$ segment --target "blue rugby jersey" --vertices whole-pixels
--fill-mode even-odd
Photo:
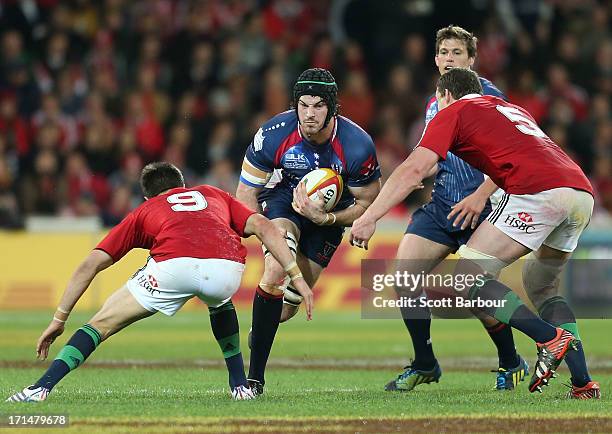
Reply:
[[[337,116],[334,131],[331,138],[327,143],[319,145],[310,142],[300,134],[296,110],[290,110],[277,115],[262,125],[247,149],[240,178],[241,183],[254,187],[264,187],[274,170],[280,169],[282,177],[280,182],[273,188],[293,190],[304,175],[313,170],[320,168],[331,168],[342,176],[345,187],[340,201],[335,209],[343,209],[354,203],[354,198],[347,188],[364,186],[381,177],[373,141],[365,131],[352,121],[342,116]]]
[[[432,200],[440,199],[445,203],[452,205],[459,202],[472,193],[481,185],[484,180],[484,175],[479,171],[455,155],[449,152],[446,159],[438,162],[438,172],[435,179],[432,195]],[[491,82],[484,78],[480,77],[481,84],[485,95],[491,95],[507,100],[506,96]],[[426,127],[429,122],[438,112],[438,105],[434,94],[428,102],[426,111],[425,120]]]

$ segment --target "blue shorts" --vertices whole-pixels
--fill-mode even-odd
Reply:
[[[342,241],[344,231],[344,227],[334,226],[319,226],[294,211],[291,205],[293,196],[291,190],[284,188],[275,188],[273,189],[264,189],[259,195],[258,200],[263,210],[263,215],[269,219],[284,218],[291,220],[297,226],[300,231],[300,238],[298,242],[298,248],[301,253],[309,259],[323,267],[327,267],[333,255]]]
[[[420,207],[413,215],[412,220],[405,232],[407,234],[414,234],[440,244],[446,245],[452,248],[454,252],[462,245],[467,243],[474,231],[470,228],[463,230],[459,227],[453,227],[454,218],[448,221],[447,217],[451,210],[451,206],[440,201],[434,200]],[[478,226],[491,213],[491,206],[488,202],[487,205],[481,214],[478,221]]]

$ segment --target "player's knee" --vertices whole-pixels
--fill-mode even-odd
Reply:
[[[428,261],[409,259],[411,260],[397,260],[398,266],[393,269],[393,275],[406,277],[397,280],[398,281],[393,287],[396,294],[401,297],[416,299],[420,298],[424,293],[422,286],[419,284],[415,285],[413,280],[408,277],[415,276],[420,276],[428,272],[433,268]]]
[[[295,258],[297,257],[297,253],[298,243],[297,237],[291,232],[287,231],[284,236],[285,241],[289,249]],[[265,245],[262,244],[262,248],[264,256],[266,263],[270,259],[275,261],[272,255]]]
[[[274,284],[266,283],[263,281],[259,283],[259,287],[265,292],[273,296],[279,296],[284,294],[284,286],[281,284]]]
[[[265,246],[262,246],[265,266],[264,274],[260,283],[260,288],[264,291],[274,296],[286,294],[286,289],[289,284],[290,280],[282,266],[278,262],[271,254]],[[289,249],[295,258],[297,257],[297,251],[298,243],[297,238],[292,232],[287,232],[284,237],[285,240]],[[301,301],[301,297],[297,291],[293,290],[295,296],[291,297],[290,294],[290,299],[299,306]]]
[[[289,282],[289,279],[282,267],[278,263],[266,260],[266,268],[263,276],[259,284],[260,288],[267,293],[277,296],[283,294],[286,287]]]
[[[494,256],[481,252],[466,245],[462,245],[458,250],[457,253],[461,259],[468,261],[467,263],[475,264],[478,268],[487,274],[489,278],[497,279],[502,269],[508,265],[507,263]],[[465,262],[464,267],[465,269]]]
[[[527,257],[523,265],[522,274],[523,285],[528,296],[537,309],[547,300],[558,294],[559,278],[564,264],[560,261],[543,261],[531,252]]]
[[[283,295],[286,287],[289,281],[288,277],[284,275],[284,269],[281,273],[265,273],[262,279],[259,284],[259,287],[265,292],[269,294],[274,296],[278,296]]]
[[[289,283],[290,280],[282,266],[270,255],[269,257],[265,259],[265,268],[260,284],[261,289],[273,295],[278,295],[282,294]]]
[[[118,330],[118,326],[113,322],[111,318],[103,316],[96,315],[87,323],[99,332],[102,341],[104,341]]]

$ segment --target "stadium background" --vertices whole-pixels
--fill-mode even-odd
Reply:
[[[384,178],[407,156],[422,132],[425,104],[439,75],[433,63],[435,30],[451,23],[462,25],[479,36],[476,70],[532,113],[544,130],[582,166],[596,189],[596,210],[579,252],[580,257],[612,257],[612,61],[611,2],[588,0],[454,0],[309,0],[149,0],[5,0],[0,3],[0,330],[0,394],[8,395],[41,373],[41,366],[32,362],[32,346],[49,319],[73,269],[111,226],[142,201],[137,179],[144,163],[162,158],[184,169],[188,184],[209,183],[234,193],[244,151],[262,121],[289,107],[291,86],[301,70],[316,66],[331,69],[339,84],[341,112],[364,127],[374,138]],[[75,415],[75,429],[130,431],[134,425],[148,431],[201,429],[254,432],[253,417],[264,421],[268,432],[290,432],[286,419],[311,432],[349,429],[365,432],[406,431],[405,418],[425,418],[409,426],[427,432],[443,429],[464,432],[612,430],[608,395],[612,384],[608,321],[581,321],[582,336],[605,399],[600,403],[558,403],[565,389],[557,383],[540,398],[523,391],[502,396],[489,391],[496,356],[476,321],[433,321],[433,335],[446,375],[444,382],[409,397],[385,394],[381,386],[399,371],[410,355],[409,338],[401,322],[359,319],[360,259],[392,257],[411,213],[429,194],[428,188],[392,212],[381,224],[371,250],[365,253],[344,243],[316,288],[315,321],[307,325],[302,314],[281,328],[272,355],[266,395],[245,413],[227,400],[224,368],[207,323],[206,309],[195,300],[171,320],[158,316],[130,328],[94,354],[83,369],[65,379],[43,409]],[[95,280],[52,351],[56,351],[114,289],[143,264],[147,253],[137,250]],[[250,323],[250,300],[262,268],[259,245],[248,239],[249,259],[241,291],[237,295],[243,342]],[[516,332],[519,351],[533,359],[533,344]],[[542,422],[542,414],[566,421],[552,426]],[[230,423],[219,419],[223,414],[250,419]],[[0,414],[14,410],[0,403]]]

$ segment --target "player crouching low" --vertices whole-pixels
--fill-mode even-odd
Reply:
[[[97,274],[119,260],[133,248],[150,249],[150,256],[145,266],[134,274],[123,287],[110,296],[89,322],[76,331],[45,373],[35,384],[9,397],[6,402],[30,402],[43,401],[59,381],[71,371],[81,365],[100,343],[127,326],[159,311],[172,317],[189,299],[196,296],[208,305],[212,331],[220,346],[227,366],[232,397],[237,400],[251,399],[255,396],[247,384],[239,340],[239,325],[231,297],[238,290],[244,268],[246,250],[239,238],[256,235],[287,272],[295,289],[305,298],[308,319],[311,318],[312,292],[306,283],[280,231],[265,217],[254,212],[227,193],[214,187],[204,185],[193,188],[185,188],[182,173],[170,163],[151,163],[142,170],[141,185],[146,201],[132,212],[104,238],[79,266],[69,281],[53,319],[38,341],[36,350],[39,358],[46,359],[50,346],[64,331],[64,325],[72,309]]]

